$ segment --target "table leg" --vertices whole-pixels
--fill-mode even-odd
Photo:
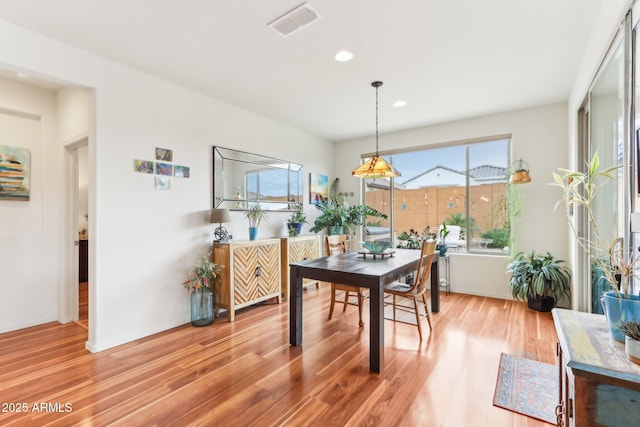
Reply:
[[[431,293],[431,313],[439,313],[439,298],[440,290],[439,275],[439,271],[438,264],[439,266],[439,262],[432,262],[431,267],[430,273]],[[434,257],[434,258],[438,256],[437,252]]]
[[[381,373],[384,368],[384,288],[382,284],[379,284],[378,289],[370,289],[370,370],[377,373]]]
[[[303,278],[299,276],[298,269],[294,267],[290,267],[290,299],[289,303],[290,309],[289,323],[290,335],[290,345],[294,346],[298,346],[302,345],[302,310],[303,282]]]

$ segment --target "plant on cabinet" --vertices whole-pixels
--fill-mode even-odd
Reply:
[[[620,322],[620,328],[625,336],[625,351],[629,360],[637,364],[640,364],[640,321],[634,320],[624,320]]]
[[[258,228],[260,224],[263,220],[267,219],[267,213],[261,207],[259,203],[252,203],[244,213],[249,223],[249,232],[250,240],[256,240],[257,236]]]
[[[614,166],[606,168],[600,168],[599,156],[596,151],[589,161],[584,172],[565,169],[559,169],[559,173],[553,173],[555,184],[563,190],[563,198],[556,205],[563,204],[570,228],[577,242],[591,262],[592,279],[594,283],[604,282],[610,290],[603,288],[600,292],[592,291],[602,302],[612,338],[623,343],[625,339],[620,327],[620,321],[640,318],[640,300],[638,296],[629,294],[630,283],[640,258],[625,246],[622,237],[608,239],[602,238],[600,226],[596,220],[594,204],[597,194],[607,183],[615,180],[614,173],[622,166]],[[582,209],[590,228],[589,232],[583,232],[576,227],[573,217],[574,209]],[[595,312],[599,301],[595,300],[592,308]]]
[[[303,224],[308,223],[306,215],[303,210],[302,204],[297,204],[295,211],[291,215],[287,223],[287,226],[289,230],[289,234],[295,236],[300,235],[302,231]]]

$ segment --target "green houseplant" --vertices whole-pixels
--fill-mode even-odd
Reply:
[[[447,225],[443,221],[442,226],[439,231],[439,235],[438,244],[436,245],[436,249],[438,250],[440,255],[443,256],[445,255],[447,251],[446,238],[449,234],[450,232],[447,227]]]
[[[309,230],[316,233],[328,229],[330,235],[337,234],[343,234],[346,228],[350,233],[354,233],[356,227],[364,225],[368,216],[380,217],[386,219],[387,215],[380,212],[368,206],[360,204],[349,205],[347,197],[355,195],[353,192],[347,193],[338,192],[339,178],[336,178],[332,183],[329,189],[329,197],[325,200],[321,200],[316,206],[322,213],[315,219],[314,226]]]
[[[627,353],[628,359],[635,363],[640,364],[640,321],[636,320],[624,320],[620,322],[620,328],[625,337],[625,352]]]
[[[592,277],[593,280],[606,282],[611,290],[603,292],[602,301],[607,319],[611,336],[617,341],[624,342],[624,335],[620,329],[620,321],[640,318],[640,300],[637,295],[629,295],[630,278],[634,275],[635,266],[640,259],[624,247],[620,238],[614,238],[609,242],[601,237],[600,229],[594,213],[594,202],[599,191],[607,181],[615,180],[613,174],[621,166],[601,168],[597,151],[586,164],[585,172],[559,169],[559,173],[553,173],[555,184],[563,190],[563,197],[556,205],[563,204],[570,228],[577,242],[591,260],[591,271],[599,273],[600,277]],[[589,233],[583,233],[577,229],[573,219],[573,211],[577,208],[582,208],[587,220],[591,227]]]
[[[513,298],[517,300],[528,301],[529,308],[539,311],[550,311],[562,296],[570,297],[571,272],[567,266],[563,265],[565,261],[556,259],[548,252],[544,255],[537,254],[533,249],[528,255],[523,252],[517,253],[507,267],[507,272],[511,274],[509,283]]]
[[[249,223],[249,230],[250,240],[256,240],[257,236],[258,227],[263,220],[267,219],[267,213],[261,207],[259,203],[252,203],[244,213],[245,217]]]
[[[288,221],[287,225],[289,230],[289,234],[295,236],[301,234],[303,224],[308,223],[306,215],[303,210],[302,204],[298,204],[295,209],[292,213]]]
[[[214,313],[215,297],[213,286],[214,281],[224,266],[218,265],[211,261],[211,254],[200,256],[198,262],[191,271],[188,280],[182,283],[185,288],[192,291],[191,296],[191,323],[195,326],[205,326],[213,323],[215,317]]]

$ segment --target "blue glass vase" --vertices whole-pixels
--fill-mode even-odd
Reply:
[[[256,240],[258,232],[258,228],[256,227],[249,227],[249,234],[250,240]]]
[[[194,326],[206,326],[212,324],[215,318],[214,311],[214,294],[211,288],[207,287],[202,287],[191,293],[191,324]]]
[[[625,343],[625,337],[620,328],[620,320],[640,320],[640,299],[638,295],[629,295],[629,299],[618,298],[614,291],[609,291],[604,294],[602,298],[602,303],[607,320],[611,337],[615,340],[621,342]]]

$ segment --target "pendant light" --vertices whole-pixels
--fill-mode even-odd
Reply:
[[[510,184],[521,184],[531,182],[531,178],[529,172],[529,166],[527,162],[521,159],[518,160],[511,165],[512,174],[510,178]]]
[[[378,89],[383,83],[379,81],[375,81],[370,84],[376,89],[376,150],[375,155],[357,168],[352,173],[352,175],[365,179],[384,178],[396,177],[402,175],[393,166],[389,164],[379,155],[378,144]]]

